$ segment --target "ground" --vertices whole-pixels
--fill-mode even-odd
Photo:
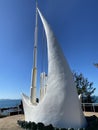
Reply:
[[[19,127],[21,126],[18,126],[17,121],[18,120],[24,120],[24,115],[14,115],[16,116],[11,116],[3,118],[0,119],[0,130],[25,130]],[[96,115],[98,118],[98,113],[90,112],[84,112],[85,116],[89,116]]]
[[[93,116],[94,115],[98,117],[98,112],[84,112],[84,115],[87,116]]]
[[[16,116],[11,116],[3,118],[0,118],[0,130],[24,130],[18,126],[17,121],[18,120],[24,120],[24,115],[14,115]]]

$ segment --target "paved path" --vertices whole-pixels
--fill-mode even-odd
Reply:
[[[18,126],[17,121],[18,120],[24,120],[24,115],[14,115],[16,116],[11,116],[3,118],[0,118],[0,130],[24,130]]]
[[[84,115],[87,116],[93,116],[94,115],[98,117],[98,112],[84,112]]]
[[[17,120],[24,120],[24,115],[14,115],[16,116],[11,116],[3,118],[0,118],[0,130],[25,130],[21,128],[20,128],[17,123]],[[96,112],[97,113],[91,112],[84,112],[85,116],[89,116],[96,115],[98,118],[98,113]]]

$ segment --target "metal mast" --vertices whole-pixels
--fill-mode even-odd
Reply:
[[[36,15],[35,28],[35,35],[34,39],[35,37],[34,42],[34,48],[33,61],[33,65],[31,79],[31,90],[30,99],[32,104],[36,104],[36,88],[37,74],[37,46],[38,32],[38,18],[37,5],[37,0],[36,1]]]

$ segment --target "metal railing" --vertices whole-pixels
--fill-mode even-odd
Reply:
[[[22,110],[20,107],[19,109],[19,106],[15,107],[7,108],[0,108],[0,115],[4,115],[8,116],[16,114],[14,115],[19,114],[23,111]]]
[[[88,107],[90,111],[95,112],[97,111],[98,113],[98,103],[81,103],[81,104],[83,111],[87,111],[87,109]]]

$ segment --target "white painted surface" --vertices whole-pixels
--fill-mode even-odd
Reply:
[[[43,25],[45,29],[47,39],[48,57],[48,84],[46,94],[43,99],[37,106],[33,107],[30,103],[28,98],[24,95],[22,96],[23,100],[24,109],[25,113],[25,120],[27,121],[42,122],[46,125],[51,124],[52,124],[57,127],[74,128],[78,128],[85,127],[86,125],[86,120],[83,114],[77,92],[73,78],[73,76],[68,64],[57,41],[51,29],[46,21],[40,12],[39,12]]]
[[[40,75],[40,102],[42,100],[46,93],[47,85],[47,80],[48,78],[45,72],[42,72]]]

